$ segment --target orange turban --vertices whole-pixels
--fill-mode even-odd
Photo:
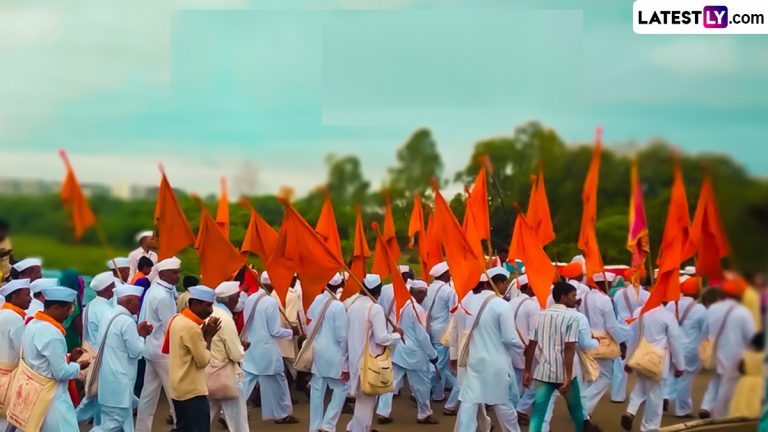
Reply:
[[[680,285],[680,289],[681,293],[685,295],[694,296],[697,292],[699,288],[699,283],[700,279],[697,277],[689,277],[682,281]]]
[[[722,289],[726,294],[737,297],[742,295],[746,290],[748,286],[748,282],[741,277],[738,277],[724,281],[722,285]]]
[[[582,274],[583,270],[581,263],[577,262],[573,262],[563,267],[559,270],[561,276],[570,279],[574,279]]]

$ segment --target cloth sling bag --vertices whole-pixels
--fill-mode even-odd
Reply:
[[[658,381],[662,379],[663,375],[666,353],[662,350],[655,347],[647,341],[643,335],[643,315],[640,315],[639,322],[639,340],[635,350],[631,357],[626,362],[630,368],[647,377]]]
[[[391,358],[391,346],[386,346],[381,354],[377,355],[372,354],[369,349],[369,341],[372,331],[370,320],[373,304],[368,306],[364,350],[360,370],[360,389],[363,394],[371,396],[376,396],[388,393],[394,391],[393,368]]]
[[[513,316],[513,320],[515,324],[515,329],[517,333],[517,334],[524,346],[526,348],[528,344],[523,337],[518,325],[516,321],[517,317],[518,314],[524,303],[531,299],[532,298],[526,295],[526,298],[521,301],[518,305]]]
[[[5,416],[5,415],[9,400],[9,390],[19,363],[0,363],[0,416]]]
[[[94,362],[98,354],[97,350],[92,346],[88,340],[89,335],[88,328],[88,319],[90,308],[90,303],[84,308],[83,315],[83,325],[82,346],[83,352],[81,359]],[[80,371],[77,378],[84,383],[87,383],[94,370],[93,366]]]
[[[458,367],[466,367],[469,359],[469,351],[472,335],[478,324],[486,307],[496,296],[494,295],[490,295],[483,301],[471,328],[464,340],[463,344],[459,353],[458,360]]]
[[[696,301],[692,301],[684,310],[678,321],[679,326],[680,324],[681,326],[693,308],[697,303]]]
[[[268,296],[264,290],[259,295],[255,302],[250,314],[245,322],[240,334],[240,337],[243,342],[248,342],[247,337],[247,332],[255,316],[255,312],[258,305],[264,297]]]
[[[307,339],[297,354],[294,362],[294,366],[296,370],[309,373],[311,370],[313,362],[313,356],[314,352],[313,347],[314,340],[320,328],[323,324],[323,320],[330,305],[330,304],[337,299],[330,297],[324,304],[320,314],[316,320],[317,324],[312,330],[308,336]]]
[[[618,344],[608,332],[593,332],[594,336],[599,341],[599,346],[596,348],[588,352],[591,357],[595,359],[614,359],[620,356],[621,354],[620,348]],[[593,291],[589,291],[584,298],[584,304],[585,314],[591,323],[591,316],[589,312],[589,298]]]
[[[39,431],[56,392],[58,381],[40,374],[27,365],[22,356],[14,375],[12,383],[8,390],[9,398],[6,414],[7,421],[19,430],[27,432],[35,432]]]
[[[105,344],[111,327],[116,318],[121,315],[127,315],[122,311],[120,311],[111,318],[106,327],[101,341],[100,348],[101,348],[98,352],[93,363],[89,369],[90,371],[87,375],[85,383],[85,393],[87,397],[96,397],[98,394],[98,390],[99,374],[102,363]]]
[[[713,341],[709,336],[702,341],[699,346],[698,351],[702,367],[707,370],[714,370],[717,365],[716,356],[717,346],[731,312],[735,309],[737,305],[733,305],[727,312]]]
[[[205,369],[206,379],[208,390],[208,398],[212,400],[223,401],[237,399],[240,393],[236,383],[237,379],[236,364],[228,358],[220,363],[209,363]]]

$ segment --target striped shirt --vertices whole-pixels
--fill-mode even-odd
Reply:
[[[573,314],[569,313],[564,305],[556,304],[539,313],[537,326],[532,339],[537,341],[537,358],[538,362],[533,373],[533,378],[540,381],[552,383],[562,383],[565,377],[564,350],[565,343],[577,341],[579,325],[577,317]]]

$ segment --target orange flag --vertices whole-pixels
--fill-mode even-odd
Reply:
[[[335,253],[340,261],[343,261],[340,240],[337,225],[333,208],[328,190],[326,189],[324,192],[325,197],[323,206],[315,228],[316,231],[325,242],[329,249]]]
[[[186,247],[195,243],[195,237],[191,230],[187,220],[179,205],[174,192],[166,176],[162,166],[159,166],[162,176],[157,199],[154,218],[157,237],[159,237],[158,248],[158,259],[161,260],[174,256]]]
[[[578,248],[583,252],[586,263],[587,277],[590,278],[596,273],[604,271],[603,264],[596,235],[595,228],[597,213],[597,195],[602,143],[602,128],[597,128],[595,135],[595,143],[590,164],[583,188],[582,198],[583,210],[580,232],[578,242]]]
[[[240,250],[241,253],[255,253],[264,264],[271,258],[278,240],[278,234],[276,230],[259,215],[245,198],[241,198],[239,204],[250,211],[250,220]]]
[[[553,227],[547,195],[544,180],[543,165],[539,163],[538,179],[532,189],[526,219],[534,229],[537,237],[542,247],[545,246],[555,239],[555,233]]]
[[[490,228],[488,202],[487,181],[486,168],[490,163],[487,156],[484,156],[479,159],[481,162],[481,166],[472,189],[468,192],[468,196],[466,202],[466,211],[464,225],[463,227],[467,235],[467,238],[472,242],[477,242],[482,249],[482,239],[490,240]]]
[[[397,323],[400,311],[410,298],[411,298],[409,290],[406,286],[405,282],[401,276],[397,266],[397,262],[391,254],[386,241],[384,241],[382,234],[379,229],[378,224],[374,221],[373,227],[377,235],[377,244],[381,243],[384,257],[389,268],[388,272],[391,277],[391,281],[393,285],[395,320]]]
[[[675,162],[674,178],[669,207],[658,261],[659,275],[655,282],[650,295],[641,313],[651,310],[666,301],[677,301],[680,297],[679,273],[681,264],[693,255],[693,251],[687,251],[689,242],[690,219],[686,194],[679,162]]]
[[[443,253],[436,225],[434,219],[434,213],[428,208],[428,220],[423,243],[420,239],[419,248],[420,259],[426,266],[422,270],[422,274],[428,276],[431,268],[444,260]]]
[[[690,242],[686,251],[688,255],[697,252],[696,272],[709,279],[723,279],[723,273],[720,260],[729,254],[730,248],[720,215],[719,209],[714,192],[711,177],[706,175],[703,181],[693,222],[690,232]]]
[[[69,212],[72,222],[75,234],[75,239],[81,239],[86,229],[95,225],[95,217],[86,199],[78,182],[73,168],[70,163],[65,151],[62,149],[59,154],[65,165],[67,172],[60,191],[60,199],[63,205]]]
[[[417,192],[414,196],[413,209],[409,221],[408,233],[410,240],[408,247],[412,249],[415,242],[416,235],[422,236],[424,232],[424,222],[422,205],[420,196]]]
[[[220,228],[203,206],[201,213],[200,226],[196,245],[200,259],[200,270],[202,283],[207,286],[214,287],[224,281],[230,280],[245,263],[245,259],[223,234]]]
[[[304,307],[305,311],[317,295],[323,291],[328,282],[334,274],[345,267],[344,262],[337,257],[335,252],[331,251],[319,235],[293,207],[286,199],[282,199],[285,209],[285,213],[274,253],[271,259],[267,262],[266,267],[273,286],[283,304],[294,273],[298,273],[302,286]]]
[[[521,210],[515,222],[508,255],[508,262],[514,265],[516,259],[521,260],[525,265],[530,285],[539,301],[542,308],[546,308],[548,298],[550,294],[550,288],[557,273],[555,268],[542,246],[535,231]]]
[[[229,239],[230,225],[230,219],[229,204],[227,188],[227,182],[226,177],[221,177],[221,193],[217,208],[216,219],[216,223],[219,227],[224,235],[225,238]]]
[[[635,282],[644,275],[645,260],[650,251],[649,235],[642,188],[640,184],[637,165],[637,161],[633,158],[631,162],[631,190],[629,212],[629,225],[627,241],[627,248],[631,253],[631,261],[632,277]]]
[[[434,221],[436,233],[444,248],[456,292],[460,300],[479,283],[480,276],[485,270],[485,260],[479,243],[470,242],[455,217],[447,203],[434,183],[435,200]]]
[[[382,241],[386,242],[388,248],[392,257],[397,261],[401,257],[401,252],[396,237],[394,221],[392,214],[390,197],[388,191],[385,190],[383,193],[385,201],[385,213],[383,225]],[[379,253],[379,240],[377,239],[373,260],[372,273],[378,274],[382,278],[387,276],[389,271],[385,255]]]
[[[366,273],[366,260],[371,256],[366,238],[359,205],[355,205],[356,219],[354,245],[352,260],[350,269],[352,274],[360,281],[364,280]],[[361,287],[354,279],[345,286],[340,299],[344,300],[359,292]]]

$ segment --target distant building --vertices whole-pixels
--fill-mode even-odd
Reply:
[[[104,184],[90,183],[82,183],[81,185],[83,192],[86,197],[99,196],[109,196],[117,198],[129,200],[138,199],[155,199],[158,190],[158,186],[145,186],[130,184],[121,184],[110,186]],[[13,195],[17,196],[22,195],[31,196],[55,194],[59,192],[61,187],[61,181],[53,181],[33,179],[5,178],[0,178],[0,195]]]

